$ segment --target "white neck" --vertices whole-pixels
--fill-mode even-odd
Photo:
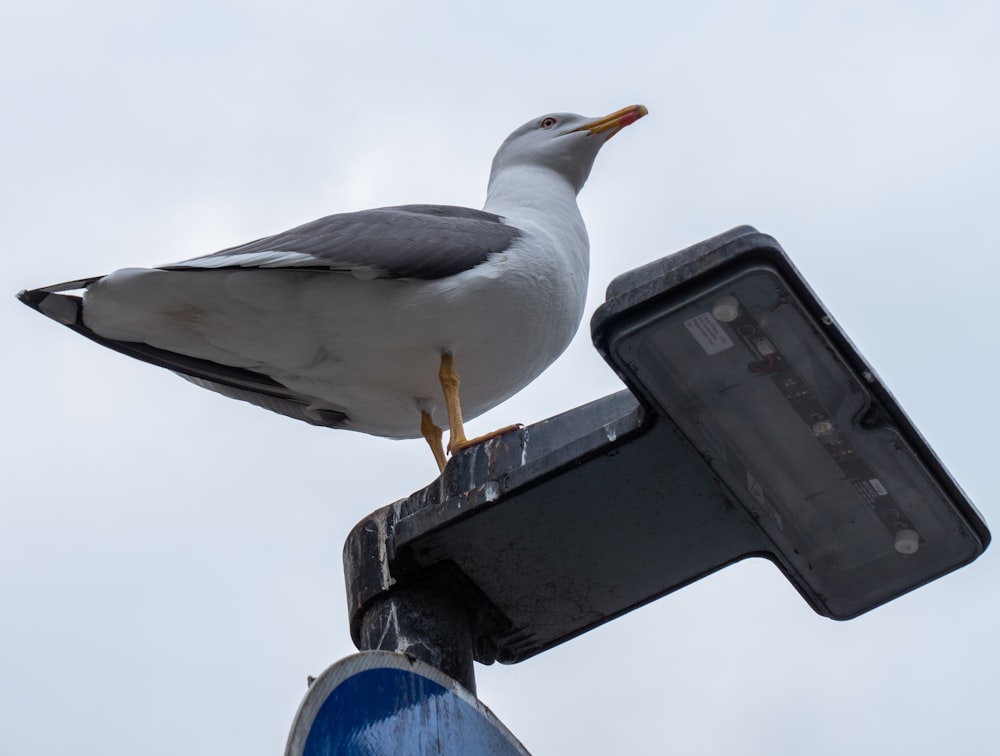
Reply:
[[[521,208],[549,209],[554,203],[563,206],[576,204],[576,193],[569,181],[553,170],[535,165],[521,165],[519,166],[508,166],[491,174],[487,190],[487,197],[484,210],[503,215],[505,210]]]
[[[513,225],[527,222],[550,230],[563,238],[570,237],[586,251],[589,245],[583,220],[577,205],[575,189],[567,179],[555,171],[538,165],[515,165],[506,167],[490,176],[484,210],[505,217]]]

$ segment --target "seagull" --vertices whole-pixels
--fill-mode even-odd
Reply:
[[[518,426],[467,439],[463,421],[491,409],[529,384],[567,348],[583,316],[589,268],[589,241],[576,199],[602,146],[619,131],[647,114],[646,106],[633,105],[598,119],[558,112],[534,118],[511,133],[495,154],[483,209],[424,204],[387,207],[331,215],[269,237],[177,263],[151,268],[126,268],[101,276],[20,292],[20,300],[93,340],[132,357],[172,370],[200,386],[315,425],[352,430],[394,439],[424,437],[441,471],[447,462],[442,426],[450,430],[447,451],[452,454]]]

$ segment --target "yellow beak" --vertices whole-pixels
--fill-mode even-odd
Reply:
[[[606,133],[605,142],[622,129],[648,114],[648,109],[643,105],[632,105],[578,127],[571,132],[586,131],[590,134]]]

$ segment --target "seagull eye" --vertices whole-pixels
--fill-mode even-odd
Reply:
[[[543,119],[540,123],[540,127],[544,129],[548,129],[556,125],[557,119],[551,116]]]

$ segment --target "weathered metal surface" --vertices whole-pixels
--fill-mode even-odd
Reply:
[[[468,608],[475,660],[484,663],[521,661],[747,555],[765,551],[766,544],[744,510],[726,497],[708,470],[671,427],[646,415],[628,392],[621,392],[468,450],[450,461],[441,480],[369,516],[352,531],[344,550],[352,636],[359,648],[368,647],[364,629],[379,600],[414,584],[460,596]]]

